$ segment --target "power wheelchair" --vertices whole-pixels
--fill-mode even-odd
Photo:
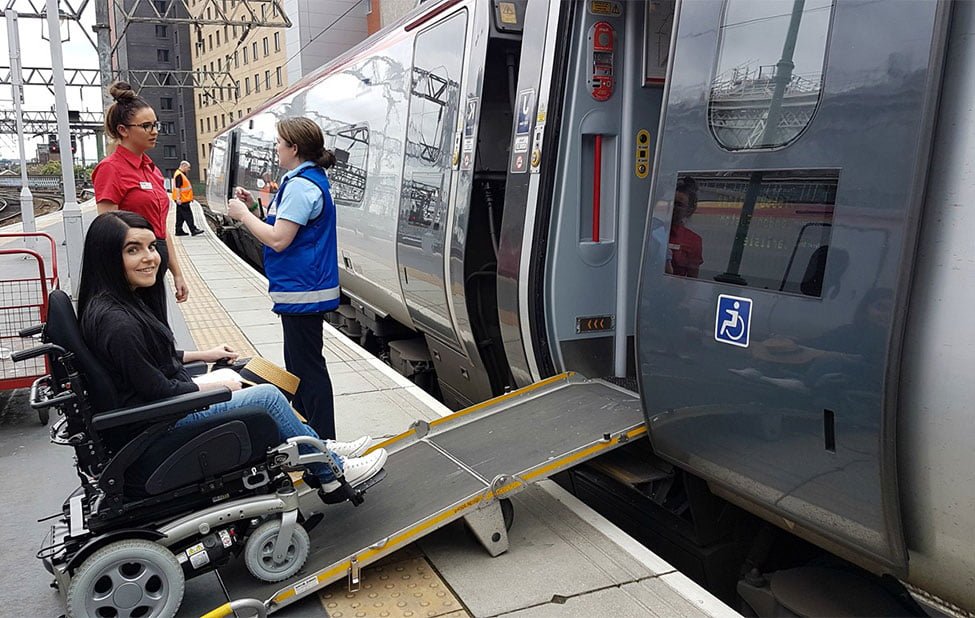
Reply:
[[[307,463],[318,461],[331,465],[341,483],[341,497],[360,504],[365,487],[351,488],[319,440],[302,436],[279,444],[275,423],[259,408],[241,409],[190,427],[174,429],[173,424],[186,415],[231,398],[229,389],[195,392],[140,406],[120,409],[111,377],[85,345],[70,298],[60,290],[51,294],[47,324],[21,332],[25,337],[40,334],[42,345],[12,355],[15,362],[47,354],[52,371],[31,386],[30,403],[36,409],[56,408],[62,416],[50,429],[53,443],[73,447],[80,486],[64,501],[38,554],[60,590],[69,617],[109,618],[119,616],[174,617],[182,600],[185,579],[216,569],[241,554],[250,573],[262,581],[281,581],[294,575],[303,565],[311,548],[307,531],[321,520],[321,513],[301,513],[298,493],[287,471],[302,471]],[[310,444],[318,451],[310,455],[298,453],[298,443]]]

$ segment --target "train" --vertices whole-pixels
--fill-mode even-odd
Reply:
[[[223,215],[233,186],[245,186],[267,206],[276,191],[275,122],[284,116],[303,115],[318,121],[338,162],[329,173],[336,206],[343,305],[328,319],[456,409],[565,371],[611,381],[641,396],[650,437],[609,461],[578,470],[563,482],[677,566],[749,615],[971,615],[975,608],[975,423],[971,422],[975,273],[969,229],[975,228],[975,175],[967,160],[975,141],[975,3],[949,1],[881,3],[870,0],[631,0],[544,1],[433,0],[321,68],[233,124],[211,144],[206,197],[224,239],[259,265],[259,244]]]

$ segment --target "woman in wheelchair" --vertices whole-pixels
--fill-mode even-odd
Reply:
[[[110,371],[121,406],[133,406],[195,391],[226,387],[232,391],[231,399],[186,416],[175,423],[174,429],[183,429],[246,407],[262,407],[277,427],[281,441],[298,436],[318,437],[314,430],[300,421],[281,392],[274,385],[264,384],[242,389],[240,380],[196,384],[190,377],[182,364],[195,361],[214,362],[223,359],[236,360],[237,353],[225,345],[202,351],[177,351],[172,331],[152,313],[139,295],[154,285],[160,264],[156,238],[148,221],[138,214],[124,211],[110,211],[97,216],[89,228],[85,241],[78,301],[79,319],[84,340],[100,362]],[[333,459],[353,488],[371,479],[382,470],[388,456],[382,448],[362,456],[371,441],[367,436],[352,442],[325,441]],[[313,485],[320,485],[320,493],[327,502],[331,502],[329,494],[337,495],[340,486],[330,466],[316,462],[309,464],[306,479]],[[313,447],[303,444],[298,448],[301,453],[313,452]],[[118,441],[130,439],[130,435],[119,435]]]

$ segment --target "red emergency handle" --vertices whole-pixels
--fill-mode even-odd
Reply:
[[[592,242],[600,242],[600,220],[601,198],[601,173],[602,135],[596,134],[594,138],[593,167],[593,195],[592,218]]]

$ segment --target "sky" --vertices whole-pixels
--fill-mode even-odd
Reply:
[[[94,41],[95,33],[90,29],[95,20],[94,2],[88,2],[82,16],[81,26],[78,22],[65,20],[61,22],[62,51],[65,69],[80,68],[98,68],[97,52],[80,28],[84,27]],[[18,22],[22,66],[51,68],[50,42],[41,37],[48,37],[47,20],[20,18]],[[101,94],[97,87],[68,86],[67,91],[68,109],[83,111],[102,111]],[[24,86],[24,111],[51,110],[55,104],[55,96],[44,86]],[[0,159],[19,159],[17,136],[0,134]],[[10,59],[6,19],[0,15],[0,66],[10,66]],[[11,110],[14,106],[12,88],[8,85],[0,85],[0,109]],[[38,138],[28,135],[25,142],[27,159],[32,159],[36,154],[36,144],[46,143],[46,137]],[[96,146],[93,136],[85,139],[84,148],[87,163],[95,163]],[[26,12],[35,12],[25,0],[15,0],[13,8]],[[81,147],[75,155],[76,163],[81,163]],[[34,6],[45,6],[44,0],[33,0]],[[75,8],[82,3],[75,0],[70,5]]]

